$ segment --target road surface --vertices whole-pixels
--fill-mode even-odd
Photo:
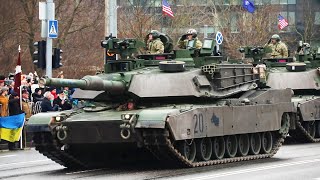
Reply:
[[[211,179],[234,180],[240,180],[245,179],[256,180],[274,179],[289,180],[300,179],[320,180],[320,143],[312,144],[294,144],[282,146],[278,153],[272,158],[259,160],[240,162],[230,164],[218,165],[206,167],[173,169],[153,167],[144,167],[138,164],[134,167],[97,169],[81,171],[75,171],[67,169],[57,164],[43,156],[33,149],[16,151],[10,151],[0,152],[0,179],[53,179],[57,180],[62,179],[111,179],[118,180],[123,179],[127,180],[142,179],[161,179],[194,180],[207,180]]]

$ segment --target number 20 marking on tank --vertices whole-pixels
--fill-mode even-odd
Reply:
[[[204,127],[203,114],[199,113],[201,114],[194,114],[193,118],[195,121],[194,134],[196,134],[200,132],[201,133],[203,133],[204,129]]]

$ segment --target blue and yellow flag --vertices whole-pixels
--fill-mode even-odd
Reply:
[[[23,112],[22,114],[11,116],[4,117],[0,117],[0,141],[1,139],[6,140],[12,142],[19,141],[22,129],[24,124],[25,115]]]

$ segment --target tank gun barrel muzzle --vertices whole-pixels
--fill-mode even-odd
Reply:
[[[126,87],[126,86],[125,82],[121,81],[116,81],[104,80],[101,78],[97,76],[86,76],[79,80],[71,79],[51,78],[44,78],[40,79],[40,85],[48,86],[61,87],[79,88],[83,90],[108,91],[109,92],[121,92],[125,91]]]

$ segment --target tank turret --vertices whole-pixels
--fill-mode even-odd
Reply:
[[[51,78],[41,79],[39,83],[46,86],[65,87],[75,88],[79,88],[83,90],[107,91],[110,92],[123,92],[126,88],[126,84],[122,81],[118,81],[104,80],[101,78],[97,76],[86,76],[79,80],[71,79]]]
[[[265,57],[266,54],[261,50],[258,51],[261,53],[255,53],[255,51],[250,48],[244,49],[243,47],[242,51],[247,58],[253,58],[257,68],[258,67],[264,66],[267,75],[264,83],[265,85],[274,89],[285,89],[290,88],[293,92],[292,103],[293,101],[297,112],[292,115],[294,122],[290,123],[291,127],[289,133],[295,140],[302,142],[320,142],[320,116],[319,112],[320,102],[320,73],[319,69],[320,65],[320,60],[319,56],[320,52],[319,48],[312,47],[309,43],[303,43],[301,40],[298,44],[294,57],[282,58],[269,58]]]

